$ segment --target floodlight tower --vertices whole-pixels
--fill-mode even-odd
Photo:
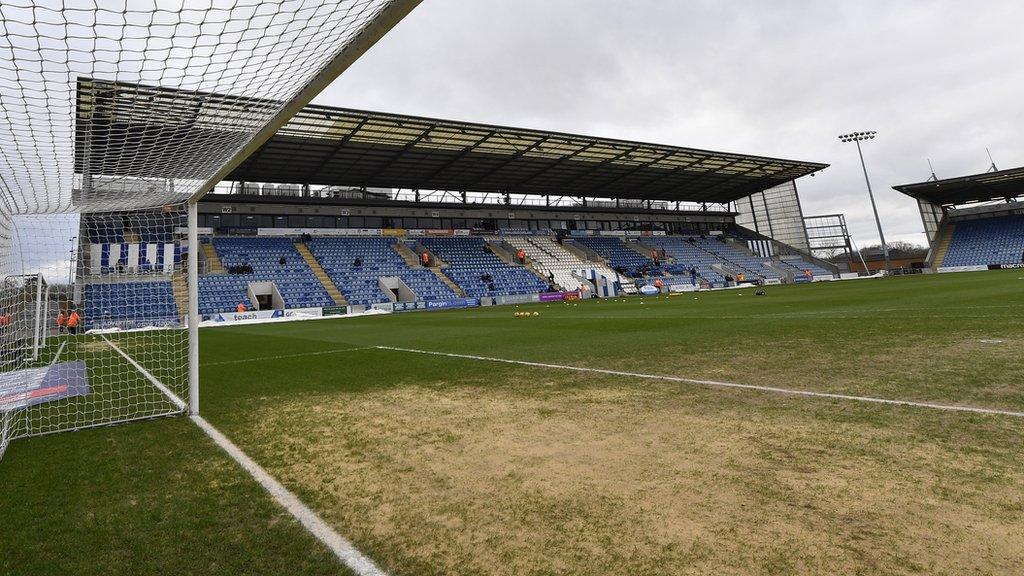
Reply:
[[[889,250],[885,238],[867,171],[860,143],[863,140],[875,139],[876,131],[869,131],[867,132],[855,132],[844,134],[839,136],[840,141],[845,143],[852,142],[856,144],[864,175],[871,204],[884,256],[886,271],[891,271],[891,264]]]

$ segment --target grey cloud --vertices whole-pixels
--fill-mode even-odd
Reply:
[[[1018,135],[1024,123],[1024,71],[1017,62],[1024,49],[1019,28],[1024,19],[1024,4],[1013,1],[966,2],[956,1],[717,1],[503,0],[427,0],[317,99],[319,103],[557,130],[827,162],[834,166],[818,176],[799,181],[805,213],[845,212],[860,243],[872,243],[876,237],[855,149],[839,143],[835,135],[852,130],[878,130],[879,136],[864,148],[889,237],[924,241],[914,202],[891,190],[890,186],[927,178],[926,158],[932,158],[940,177],[984,171],[988,163],[984,150],[989,145],[1002,168],[1024,164],[1024,144]]]

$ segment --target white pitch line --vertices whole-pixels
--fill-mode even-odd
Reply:
[[[193,415],[191,419],[221,448],[256,480],[272,497],[335,555],[347,567],[360,576],[387,576],[371,559],[361,553],[351,542],[340,535],[290,491],[201,416]]]
[[[362,554],[351,542],[340,535],[298,498],[212,425],[199,415],[191,415],[191,420],[270,494],[275,501],[292,515],[309,532],[323,544],[347,567],[360,576],[388,576],[372,560]],[[107,338],[101,335],[108,344],[128,361],[156,386],[184,409],[187,405],[149,372]]]
[[[68,341],[64,340],[60,344],[57,349],[52,360],[51,359],[50,366],[55,365],[60,357]]]
[[[674,376],[649,374],[594,368],[526,361],[474,355],[460,354],[387,346],[375,346],[379,349],[438,356],[520,365],[639,378],[696,384],[706,386],[760,391],[780,394],[841,400],[942,410],[1024,418],[1024,412],[980,407],[942,404],[866,396],[861,396],[757,385],[687,378]]]
[[[112,341],[105,336],[107,335],[100,335],[106,342],[112,348],[124,358],[133,366],[174,404],[182,411],[186,412],[188,407],[186,403],[178,396],[161,382],[157,378],[125,352]]]
[[[372,346],[361,347],[340,349],[280,355],[250,358],[204,363],[200,364],[201,367],[217,366],[244,363],[300,357],[324,355],[345,352],[350,352],[363,350],[376,349]]]

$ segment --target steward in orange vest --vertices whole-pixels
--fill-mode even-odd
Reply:
[[[74,334],[78,334],[78,329],[81,319],[80,315],[78,314],[77,310],[73,310],[69,316],[67,320],[67,325],[69,333]]]

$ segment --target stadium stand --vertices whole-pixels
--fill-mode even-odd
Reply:
[[[168,326],[177,324],[179,315],[170,281],[152,281],[150,282],[126,282],[92,283],[86,285],[83,310],[83,325],[85,329],[120,327],[134,328],[146,326]]]
[[[98,244],[131,243],[156,243],[173,242],[174,219],[160,218],[148,213],[101,213],[83,216],[82,227],[87,232],[90,242]]]
[[[453,237],[451,238],[424,238],[421,243],[428,250],[446,262],[449,266],[442,271],[464,290],[469,297],[500,296],[539,293],[549,290],[548,284],[522,266],[514,266],[504,262],[488,249],[485,239],[481,237]]]
[[[361,238],[333,238],[321,237],[307,242],[307,246],[350,304],[370,306],[376,303],[386,303],[392,301],[380,287],[379,278],[398,277],[423,301],[453,299],[458,296],[428,269],[411,267],[395,250],[396,239],[379,237]]]
[[[645,243],[663,250],[668,257],[674,260],[675,266],[681,269],[680,274],[688,274],[688,270],[692,267],[696,270],[699,277],[704,279],[713,285],[719,286],[724,285],[725,279],[723,275],[713,269],[712,266],[721,262],[712,254],[699,248],[682,237],[670,236],[645,238]]]
[[[661,269],[655,266],[653,260],[626,246],[620,238],[614,237],[591,236],[587,237],[574,238],[575,241],[595,252],[607,261],[611,268],[615,270],[622,270],[627,275],[634,277],[641,277],[649,275],[660,275]]]
[[[300,308],[330,306],[333,302],[323,285],[318,281],[289,238],[233,238],[215,237],[212,242],[220,261],[228,274],[202,275],[199,282],[200,296],[199,308],[202,315],[234,310],[241,300],[250,310],[253,306],[247,296],[248,283],[256,281],[272,281],[277,287],[288,308]],[[230,274],[231,269],[237,266],[251,266],[252,273]]]
[[[576,270],[594,269],[608,277],[615,278],[617,273],[601,263],[584,260],[571,252],[549,236],[540,236],[525,235],[521,236],[505,236],[504,238],[513,248],[523,250],[532,264],[544,274],[552,278],[554,282],[565,290],[572,291],[580,288],[581,282],[571,271]]]
[[[943,267],[984,265],[993,264],[1017,264],[1024,261],[1024,216],[1010,215],[972,220],[961,220],[956,222],[949,247],[942,262]]]
[[[794,271],[795,278],[800,276],[805,270],[810,270],[813,276],[817,278],[823,277],[828,278],[834,277],[833,273],[815,264],[808,262],[799,256],[791,255],[784,255],[777,260],[781,265]]]
[[[779,273],[764,264],[765,258],[757,257],[748,251],[728,242],[724,236],[717,237],[704,237],[695,239],[696,246],[712,254],[719,259],[721,263],[752,278],[780,279]]]

